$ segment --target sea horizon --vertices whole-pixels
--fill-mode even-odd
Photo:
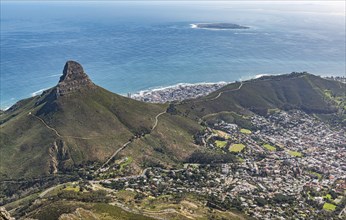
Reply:
[[[316,75],[327,76],[342,76],[346,75],[345,64],[345,22],[339,17],[346,14],[338,7],[324,3],[297,3],[283,11],[280,4],[260,4],[254,3],[239,4],[230,2],[225,5],[220,3],[172,2],[168,3],[158,2],[105,2],[96,4],[91,2],[87,4],[76,2],[26,2],[22,4],[2,0],[1,5],[1,109],[7,109],[19,100],[30,97],[56,85],[61,74],[64,63],[68,60],[75,60],[81,63],[90,77],[96,84],[121,95],[176,85],[180,83],[210,83],[223,81],[230,82],[252,78],[259,74],[280,74],[305,71]],[[190,24],[203,23],[218,23],[220,22],[237,24],[251,27],[243,30],[210,30],[194,28]],[[68,10],[63,4],[70,4]],[[131,15],[136,14],[136,19]]]

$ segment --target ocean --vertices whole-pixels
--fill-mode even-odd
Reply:
[[[0,69],[1,85],[0,108],[6,109],[17,101],[37,94],[57,84],[66,60],[76,60],[82,64],[86,72],[95,83],[113,92],[121,94],[133,93],[143,90],[168,86],[180,83],[193,83],[244,80],[260,74],[278,74],[302,71],[324,76],[334,75],[345,76],[345,2],[283,2],[279,3],[254,1],[236,2],[165,2],[161,1],[143,2],[27,2],[1,1],[1,56]],[[191,28],[191,24],[206,22],[227,22],[251,27],[243,30],[211,30]]]

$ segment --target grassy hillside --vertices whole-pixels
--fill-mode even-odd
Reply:
[[[130,139],[134,140],[114,158],[131,157],[130,167],[139,172],[144,166],[154,166],[175,167],[180,166],[182,161],[186,161],[198,148],[194,143],[193,135],[202,128],[198,123],[200,119],[210,123],[220,120],[236,123],[246,128],[251,128],[248,118],[244,116],[252,113],[265,114],[273,109],[301,109],[309,113],[313,113],[322,117],[331,113],[337,113],[343,117],[345,110],[345,84],[320,78],[309,74],[294,74],[288,75],[264,77],[258,79],[230,84],[207,96],[193,100],[188,100],[175,105],[155,104],[144,103],[114,94],[87,81],[89,87],[78,86],[73,88],[73,92],[69,92],[67,85],[75,85],[73,81],[65,84],[63,95],[57,95],[58,86],[46,91],[41,95],[20,101],[10,109],[0,114],[0,152],[1,156],[0,165],[0,171],[1,179],[10,179],[22,177],[35,177],[43,175],[71,172],[81,166],[92,164],[100,165],[108,159],[119,148]],[[170,112],[161,115],[168,107]]]
[[[114,94],[97,86],[93,89],[84,89],[56,98],[55,93],[56,88],[51,89],[38,96],[21,101],[0,116],[1,125],[0,137],[1,143],[0,154],[1,152],[0,170],[2,179],[9,179],[21,177],[32,177],[54,173],[63,173],[69,171],[80,165],[93,161],[104,162],[118,149],[131,138],[136,135],[150,133],[158,114],[165,111],[167,105],[144,103]],[[196,122],[187,122],[192,126],[186,126],[183,119],[172,120],[169,115],[161,117],[153,135],[134,144],[127,150],[127,154],[133,154],[134,159],[139,162],[138,166],[142,165],[148,154],[156,158],[153,148],[164,147],[168,150],[160,150],[160,155],[169,152],[177,157],[167,161],[173,163],[184,157],[174,142],[170,142],[171,138],[176,139],[183,149],[189,147],[193,142],[192,134],[200,128]],[[167,163],[165,156],[160,163]]]
[[[334,81],[324,79],[310,74],[300,73],[295,73],[287,75],[264,77],[258,79],[234,83],[230,84],[207,96],[193,100],[186,101],[176,107],[180,112],[193,118],[200,118],[212,114],[223,112],[235,112],[245,114],[257,113],[262,115],[267,114],[269,110],[278,108],[286,110],[293,109],[300,109],[308,113],[325,114],[336,113],[344,101],[336,101],[345,99],[345,84]],[[330,92],[331,98],[326,95],[326,91]]]

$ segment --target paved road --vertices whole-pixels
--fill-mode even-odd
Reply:
[[[43,198],[46,194],[55,189],[59,187],[59,186],[63,186],[63,185],[68,183],[63,183],[63,184],[59,184],[51,187],[45,190],[39,194],[39,198]]]
[[[115,151],[109,159],[96,171],[97,174],[100,170],[101,169],[105,167],[103,166],[106,166],[117,154],[125,148],[131,143],[133,142],[131,141],[126,142],[125,145],[124,143],[122,147]]]

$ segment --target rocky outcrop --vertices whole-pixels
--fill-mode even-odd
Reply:
[[[65,163],[71,159],[69,154],[68,149],[65,143],[61,140],[56,140],[50,148],[49,150],[50,158],[50,172],[51,174],[55,174],[60,170],[64,170],[65,168]]]
[[[56,93],[59,97],[60,96],[85,88],[94,88],[95,86],[88,76],[84,71],[82,66],[78,63],[74,61],[67,61],[64,67],[63,74],[60,78],[59,82],[57,86]]]
[[[10,217],[12,216],[8,213],[4,207],[0,207],[0,220],[13,220],[16,218]]]

